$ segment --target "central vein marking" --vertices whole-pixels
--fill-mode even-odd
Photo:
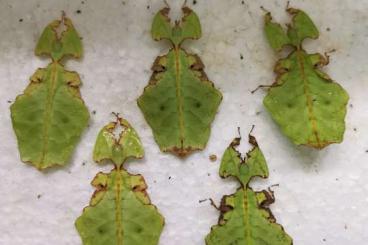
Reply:
[[[117,241],[117,245],[123,245],[122,222],[121,202],[121,184],[122,186],[121,179],[121,175],[120,166],[119,166],[116,171],[116,184],[115,189],[116,193],[115,205],[116,211],[115,215],[116,223],[116,229]]]
[[[174,49],[175,55],[175,66],[176,72],[175,76],[176,82],[176,94],[178,102],[177,104],[177,108],[179,115],[179,121],[180,137],[181,147],[183,150],[184,146],[184,131],[183,112],[183,103],[181,93],[180,71],[181,71],[180,63],[180,59],[179,52],[180,52],[179,48],[175,47]]]
[[[312,129],[316,139],[317,145],[319,147],[321,147],[321,143],[319,137],[317,129],[317,124],[316,119],[314,115],[313,108],[313,102],[310,93],[308,83],[308,81],[305,74],[305,69],[302,55],[299,49],[295,52],[297,52],[297,56],[299,67],[301,72],[301,76],[304,84],[304,92],[306,96],[307,100],[308,115],[312,125]]]
[[[44,114],[44,123],[42,139],[43,139],[43,144],[42,153],[41,157],[40,164],[41,165],[45,164],[45,156],[47,153],[49,140],[48,135],[49,137],[49,130],[51,122],[50,123],[51,117],[51,112],[53,107],[53,103],[56,90],[57,80],[58,76],[57,75],[57,63],[53,62],[50,66],[51,69],[50,82],[48,90],[48,95],[46,101],[45,111]]]
[[[245,237],[246,243],[247,245],[251,245],[251,234],[249,220],[251,219],[247,216],[249,216],[249,206],[247,198],[247,191],[245,188],[243,191],[243,209],[244,213],[243,217],[243,221],[245,228]]]

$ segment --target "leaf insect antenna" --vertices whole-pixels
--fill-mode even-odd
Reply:
[[[182,7],[182,8],[187,7],[187,0],[184,0]]]
[[[166,0],[163,0],[163,1],[167,8],[171,8],[170,7],[168,3]]]

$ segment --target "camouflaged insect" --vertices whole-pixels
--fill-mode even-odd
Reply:
[[[173,47],[169,51],[166,55],[157,57],[152,68],[153,74],[143,93],[138,99],[138,105],[143,113],[146,120],[151,127],[156,141],[162,151],[175,153],[180,156],[184,156],[195,150],[200,150],[205,147],[210,135],[210,125],[214,118],[222,98],[221,94],[208,79],[204,71],[204,66],[199,57],[196,55],[188,53],[181,47],[182,42],[187,39],[198,39],[201,35],[201,28],[199,20],[197,16],[192,10],[187,7],[182,7],[184,15],[181,21],[176,21],[174,26],[172,26],[168,17],[169,8],[165,8],[159,11],[154,18],[151,32],[153,39],[158,41],[163,39],[169,40]]]
[[[82,48],[80,38],[73,26],[71,20],[63,16],[62,20],[56,20],[52,22],[46,27],[41,36],[36,47],[35,54],[39,56],[49,56],[53,61],[45,68],[39,68],[30,79],[30,83],[23,94],[19,95],[11,106],[11,116],[14,130],[17,137],[21,160],[30,164],[39,169],[43,169],[57,165],[65,165],[69,160],[77,143],[83,131],[87,126],[89,118],[89,113],[81,97],[79,89],[81,82],[79,76],[76,72],[65,70],[62,60],[67,57],[79,58],[82,53]],[[62,26],[66,28],[59,36],[56,30]]]
[[[164,219],[158,211],[156,207],[152,205],[146,191],[147,186],[142,176],[128,173],[123,167],[124,162],[128,159],[139,159],[143,157],[143,148],[140,140],[136,132],[127,121],[121,118],[117,117],[117,121],[109,123],[100,132],[97,138],[93,153],[93,157],[96,162],[109,161],[113,161],[115,168],[109,173],[98,173],[91,184],[97,189],[90,200],[90,205],[84,209],[82,214],[75,222],[76,227],[82,239],[84,245],[105,245],[109,244],[120,245],[154,245],[158,244],[160,235],[164,225]],[[122,126],[123,130],[117,139],[113,132],[118,125]]]
[[[254,137],[249,134],[249,142],[253,145],[253,149],[247,153],[247,158],[243,159],[240,154],[235,148],[240,144],[240,138],[235,138],[223,155],[219,172],[222,178],[226,178],[230,176],[235,177],[241,185],[234,194],[222,197],[221,205],[219,209],[221,213],[218,224],[212,227],[210,232],[205,239],[207,245],[259,244],[266,245],[292,245],[292,239],[284,230],[282,226],[277,223],[269,208],[274,201],[273,192],[265,190],[258,192],[249,187],[249,183],[253,177],[258,176],[264,178],[268,178],[268,168],[264,157]]]
[[[264,105],[270,113],[272,117],[280,127],[284,134],[292,140],[296,145],[305,145],[320,149],[332,143],[338,143],[342,141],[345,128],[345,124],[346,106],[349,98],[347,93],[341,86],[330,79],[331,78],[319,68],[328,64],[328,57],[325,57],[320,54],[309,54],[303,49],[302,43],[305,38],[317,39],[319,34],[317,28],[307,14],[300,10],[288,7],[287,12],[292,15],[292,24],[289,25],[286,33],[279,24],[272,22],[271,14],[267,13],[265,17],[265,31],[267,39],[271,47],[276,51],[280,51],[286,46],[292,47],[292,52],[285,58],[279,60],[274,68],[277,75],[277,80],[270,88],[267,95],[264,100]]]

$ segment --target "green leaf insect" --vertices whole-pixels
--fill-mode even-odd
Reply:
[[[56,20],[52,22],[46,27],[41,36],[36,47],[35,54],[39,56],[49,56],[53,61],[45,68],[39,68],[30,79],[30,83],[22,94],[18,96],[10,108],[13,127],[17,137],[21,160],[34,166],[40,170],[57,165],[64,165],[68,162],[75,147],[78,142],[83,131],[87,126],[89,118],[89,113],[81,97],[79,89],[81,82],[79,75],[75,72],[65,70],[62,62],[63,58],[70,56],[78,59],[82,53],[82,48],[80,39],[70,20],[63,15],[62,20]],[[58,29],[65,26],[65,30],[58,36]]]
[[[201,35],[201,27],[198,17],[192,10],[187,7],[183,7],[182,10],[184,15],[181,21],[176,21],[172,27],[169,17],[168,19],[169,8],[165,8],[158,12],[154,18],[151,32],[153,39],[157,41],[164,39],[171,41],[172,47],[166,55],[157,57],[152,67],[153,73],[150,80],[143,93],[138,99],[138,105],[143,113],[145,118],[153,131],[154,137],[161,150],[165,152],[171,152],[181,157],[185,156],[195,150],[200,150],[205,147],[210,135],[210,126],[213,121],[219,105],[222,99],[222,95],[208,79],[204,71],[204,65],[198,56],[187,52],[181,47],[181,43],[187,39],[198,39]]]
[[[75,222],[76,227],[82,239],[84,245],[154,245],[158,244],[160,235],[164,225],[164,219],[158,211],[156,207],[151,204],[146,190],[147,186],[142,175],[133,175],[127,172],[123,167],[124,162],[128,159],[138,159],[143,157],[144,153],[141,142],[136,132],[127,121],[121,118],[117,117],[117,121],[107,124],[100,132],[97,138],[93,153],[93,157],[96,162],[102,162],[108,160],[112,161],[116,167],[109,173],[98,173],[91,184],[97,189],[91,198],[89,206],[84,209],[82,214]],[[115,138],[114,129],[119,125],[124,128],[118,139]]]
[[[264,190],[259,192],[254,191],[249,185],[250,180],[256,176],[264,178],[268,178],[268,168],[264,157],[254,137],[249,134],[249,142],[253,145],[253,149],[247,153],[247,158],[242,158],[241,154],[235,149],[240,143],[241,138],[235,138],[223,154],[219,174],[223,179],[230,176],[234,177],[239,181],[241,185],[234,194],[225,196],[223,198],[219,209],[221,213],[218,224],[212,227],[210,232],[205,239],[207,245],[248,245],[252,244],[256,245],[260,244],[265,245],[292,245],[292,240],[284,230],[282,226],[277,223],[268,206],[274,202],[273,192]]]
[[[264,104],[274,120],[280,127],[284,134],[292,140],[297,145],[305,145],[320,149],[332,143],[339,143],[343,140],[343,136],[345,129],[345,123],[346,107],[349,97],[346,91],[326,74],[319,69],[328,64],[328,56],[325,57],[318,53],[312,54],[308,54],[302,47],[303,40],[307,38],[317,39],[319,34],[317,28],[307,14],[300,10],[288,7],[287,12],[292,15],[292,24],[288,25],[287,33],[284,31],[280,24],[274,23],[270,13],[267,13],[265,17],[265,31],[267,39],[271,47],[277,52],[282,50],[286,46],[290,46],[292,49],[291,53],[285,58],[279,60],[274,68],[277,75],[277,80],[270,88],[267,95],[264,100]]]

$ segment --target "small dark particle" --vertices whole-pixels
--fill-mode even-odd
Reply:
[[[352,129],[356,132],[357,130],[357,128]]]
[[[199,200],[199,203],[202,203],[208,200],[209,199],[203,199]]]
[[[331,30],[328,26],[326,29],[326,31],[330,31]]]
[[[243,1],[240,3],[244,5],[246,3]]]
[[[76,12],[77,14],[81,14],[81,10],[77,10]]]
[[[243,60],[244,58],[242,54],[240,54],[240,59]]]
[[[196,0],[193,0],[193,5],[194,5],[198,2]]]
[[[40,199],[42,195],[40,194],[38,194],[37,197],[37,199]]]
[[[350,108],[353,108],[353,104],[349,104]]]
[[[84,4],[86,2],[82,1],[81,0],[81,4]]]
[[[157,181],[155,180],[152,182],[157,183]]]
[[[260,110],[259,112],[258,110],[256,113],[257,116],[261,114]]]
[[[327,239],[323,238],[323,242],[326,242],[326,240]]]
[[[92,113],[94,116],[96,114],[96,110],[93,110]]]
[[[22,17],[20,20],[19,18],[19,22],[23,22],[23,21]]]
[[[207,176],[211,176],[211,174],[209,173],[207,173]]]
[[[171,180],[171,176],[169,176],[168,179]]]
[[[86,164],[86,162],[82,162],[82,166],[85,166]]]
[[[12,101],[10,100],[8,100],[7,103],[12,103]]]
[[[147,9],[150,9],[150,5],[147,5]]]
[[[339,181],[339,179],[337,178],[334,180]]]
[[[209,159],[213,162],[215,162],[217,160],[217,156],[215,154],[211,154],[209,157]]]
[[[364,151],[367,153],[368,153],[368,150]]]

